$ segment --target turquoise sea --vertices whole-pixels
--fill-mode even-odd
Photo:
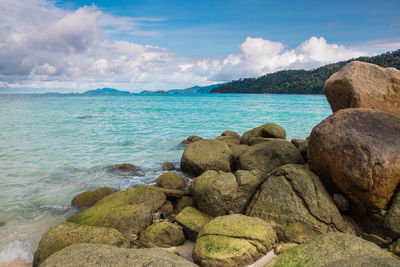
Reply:
[[[226,130],[233,130],[241,134],[250,129],[265,123],[274,122],[285,128],[289,139],[294,138],[306,138],[314,126],[332,113],[324,95],[168,95],[111,96],[59,95],[0,95],[0,263],[19,259],[25,262],[31,262],[33,254],[40,238],[50,227],[64,220],[75,211],[70,206],[70,202],[77,193],[106,185],[118,190],[128,188],[135,184],[150,183],[161,173],[161,164],[165,161],[172,161],[178,165],[184,147],[178,144],[189,135],[198,135],[204,138],[214,138]],[[124,162],[132,163],[140,166],[141,170],[136,176],[122,176],[108,171],[106,167],[110,165]]]

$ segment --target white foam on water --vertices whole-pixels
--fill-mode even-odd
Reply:
[[[33,259],[33,251],[31,245],[27,242],[23,242],[19,240],[16,240],[11,242],[7,245],[1,248],[0,249],[0,263],[7,263],[12,262],[16,260],[21,260],[27,264],[32,263]]]

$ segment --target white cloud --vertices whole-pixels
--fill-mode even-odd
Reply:
[[[118,33],[131,32],[135,34],[157,34],[157,32],[146,32],[140,28],[145,23],[162,23],[162,20],[155,18],[141,18],[119,17],[104,13],[94,6],[83,7],[73,12],[68,12],[42,0],[1,0],[0,8],[0,87],[27,87],[44,88],[44,92],[51,88],[67,88],[77,91],[106,86],[133,91],[190,87],[196,84],[203,85],[245,77],[253,77],[283,69],[300,68],[313,68],[329,63],[364,55],[363,52],[349,49],[341,45],[330,44],[322,37],[312,37],[302,43],[295,49],[290,49],[284,44],[263,39],[248,37],[238,48],[238,52],[225,57],[207,58],[198,58],[180,57],[166,49],[149,45],[145,46],[122,40],[110,40],[108,36]]]

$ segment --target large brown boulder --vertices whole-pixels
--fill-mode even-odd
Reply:
[[[75,196],[71,202],[72,206],[80,208],[87,207],[89,207],[93,205],[98,201],[107,196],[111,194],[113,191],[111,188],[107,187],[100,187],[93,191],[86,191],[79,194]]]
[[[291,143],[287,141],[283,140],[272,140],[274,141],[265,142],[254,145],[245,150],[240,156],[238,160],[238,168],[245,170],[252,170],[256,169],[266,173],[271,171],[276,168],[286,164],[305,164],[300,153],[296,147]]]
[[[351,199],[356,206],[356,210],[362,214],[367,210],[384,209],[391,198],[400,180],[400,118],[384,112],[376,110],[359,108],[360,109],[346,109],[338,111],[323,121],[313,129],[309,140],[308,157],[309,168],[318,175],[329,188],[336,186]]]
[[[286,133],[284,129],[280,126],[276,124],[272,123],[269,123],[262,125],[246,132],[243,135],[241,139],[241,143],[243,144],[252,145],[263,142],[272,140],[277,138],[280,139],[286,139]]]
[[[253,197],[246,211],[246,215],[251,216],[258,217],[272,224],[279,237],[282,241],[299,243],[308,241],[321,234],[334,231],[341,232],[354,233],[350,227],[344,220],[328,193],[317,176],[310,171],[305,165],[288,164],[274,170],[261,186],[259,190]]]
[[[191,185],[191,192],[197,207],[202,211],[212,216],[219,216],[231,213],[241,213],[252,196],[256,191],[258,187],[263,181],[260,173],[256,170],[251,171],[239,170],[235,173],[236,174],[210,170],[205,172],[194,180]]]
[[[333,112],[335,112],[340,109],[351,108],[369,108],[381,110],[394,115],[400,116],[400,71],[394,68],[382,68],[376,65],[359,61],[355,61],[350,63],[334,74],[327,80],[323,89]]]
[[[233,155],[231,150],[225,143],[214,140],[201,140],[196,142],[189,144],[184,151],[182,157],[180,166],[183,172],[187,172],[194,175],[201,175],[204,171],[209,170],[221,170],[227,172],[231,172],[231,165],[233,161]]]
[[[181,142],[181,144],[187,145],[188,144],[192,144],[190,143],[196,142],[204,139],[202,137],[191,135],[193,136],[190,136],[186,139]]]
[[[158,246],[164,247],[165,246],[178,246],[183,244],[185,240],[185,237],[181,226],[167,221],[159,222],[153,224],[149,226],[142,232],[140,236],[140,240],[146,243],[152,243]]]
[[[186,185],[186,183],[184,179],[180,175],[175,172],[166,172],[159,176],[155,181],[157,185],[164,188],[175,189],[181,189],[185,187]]]
[[[84,267],[102,266],[129,267],[133,266],[148,267],[164,266],[173,267],[191,267],[198,266],[190,262],[179,256],[160,248],[140,249],[119,248],[111,246],[99,244],[74,244],[63,249],[55,253],[46,260],[40,267],[73,267],[77,266]]]

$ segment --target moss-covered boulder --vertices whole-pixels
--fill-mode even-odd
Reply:
[[[180,211],[174,219],[176,222],[183,226],[183,230],[187,239],[194,241],[196,241],[197,236],[198,234],[205,224],[207,224],[211,219],[209,216],[196,209],[192,207],[188,206],[189,207],[185,207],[181,212]]]
[[[357,267],[366,266],[370,267],[391,266],[400,266],[400,261],[391,256],[374,244],[355,236],[338,233],[330,233],[320,236],[306,243],[294,247],[281,254],[268,263],[265,267],[309,267],[336,266]]]
[[[183,171],[189,173],[193,175],[201,175],[204,171],[209,170],[220,170],[228,172],[232,171],[231,170],[231,165],[233,161],[233,155],[231,150],[225,143],[214,140],[202,140],[189,144],[186,148],[182,156],[180,166]]]
[[[389,245],[389,251],[390,251],[395,254],[399,256],[400,256],[400,239],[397,239],[396,241]]]
[[[202,211],[212,216],[219,216],[231,213],[241,213],[244,209],[249,200],[256,191],[258,187],[262,182],[261,174],[256,170],[250,171],[238,170],[235,174],[218,171],[209,170],[193,180],[191,187],[191,192],[197,207]]]
[[[33,265],[35,267],[39,266],[44,260],[54,253],[72,244],[83,243],[87,243],[106,244],[119,247],[128,247],[130,246],[129,242],[120,232],[115,229],[102,227],[88,226],[64,222],[53,227],[42,237],[34,256]]]
[[[175,189],[181,189],[185,187],[186,185],[186,183],[184,179],[178,174],[174,172],[166,172],[159,176],[155,181],[157,185],[164,188]]]
[[[165,217],[166,217],[174,213],[174,208],[173,204],[169,201],[167,201],[169,200],[165,201],[163,205],[156,211],[160,213]]]
[[[238,140],[239,143],[241,139],[241,136],[236,132],[228,130],[224,131],[221,135],[221,136],[225,136],[230,137],[234,139]]]
[[[186,144],[190,144],[197,141],[203,140],[203,138],[199,136],[191,135],[193,136],[190,136],[186,139],[181,142],[181,144],[188,145]]]
[[[263,172],[267,173],[271,171],[276,168],[286,164],[304,164],[303,160],[300,153],[293,144],[287,141],[283,140],[272,140],[274,141],[265,142],[257,144],[252,146],[246,150],[241,155],[238,160],[238,168],[245,170],[252,170],[257,169]]]
[[[80,208],[87,207],[89,207],[95,204],[96,202],[109,195],[112,194],[113,190],[111,188],[107,187],[100,187],[93,191],[86,191],[79,194],[75,196],[71,202],[72,206]]]
[[[151,225],[146,228],[140,235],[140,240],[144,242],[152,243],[156,245],[164,247],[165,246],[176,246],[181,245],[185,242],[185,237],[181,226],[173,223],[164,221],[165,222],[158,222]]]
[[[102,226],[115,228],[127,235],[136,234],[139,232],[151,223],[151,215],[162,206],[166,199],[165,194],[148,186],[135,186],[134,188],[117,192],[106,197],[99,201],[93,206],[70,217],[68,221],[75,223],[96,226]]]
[[[274,248],[274,253],[277,255],[281,254],[294,247],[298,245],[297,243],[279,243],[281,244],[277,244]]]
[[[243,135],[241,139],[241,143],[244,144],[250,145],[254,145],[258,143],[269,141],[275,139],[286,139],[286,133],[284,129],[280,126],[276,124],[272,123],[269,123],[262,125],[246,132]]]
[[[271,225],[258,218],[250,217],[240,214],[233,214],[231,215],[221,216],[214,219],[204,226],[200,232],[193,251],[193,258],[195,262],[201,266],[245,266],[254,262],[259,258],[263,256],[272,249],[273,244],[277,241],[277,237]]]
[[[184,209],[184,208],[189,206],[194,207],[194,201],[192,197],[188,196],[183,196],[177,203],[175,209],[177,213],[178,213]]]
[[[143,187],[149,188],[156,191],[163,193],[168,199],[179,199],[188,194],[184,191],[183,190],[175,189],[164,188],[160,187],[143,185]]]
[[[261,218],[272,224],[281,241],[300,243],[308,241],[319,235],[332,231],[336,231],[350,233],[354,233],[351,227],[345,222],[330,196],[323,186],[318,177],[314,174],[304,165],[299,165],[289,164],[276,169],[268,177],[254,196],[246,212],[247,215]]]
[[[98,244],[74,244],[63,249],[55,253],[46,260],[40,267],[72,267],[76,266],[83,267],[104,266],[123,267],[138,266],[142,267],[146,266],[151,267],[161,266],[172,267],[191,267],[198,266],[190,262],[179,256],[160,248],[142,249],[137,249],[119,248],[111,246]]]

